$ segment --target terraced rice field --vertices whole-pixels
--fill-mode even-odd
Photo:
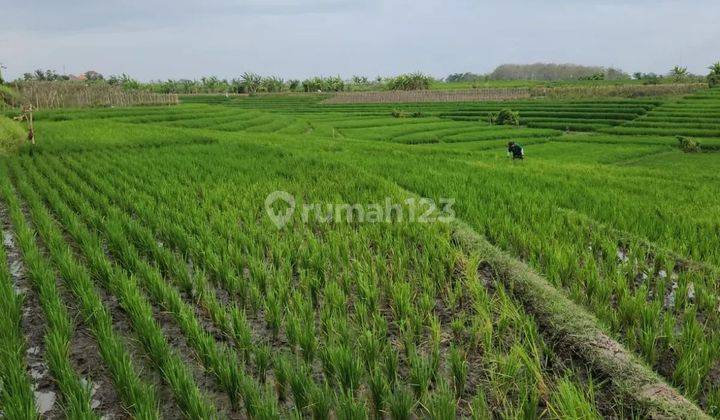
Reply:
[[[688,134],[684,124],[709,118],[720,103],[720,90],[675,100],[531,101],[512,103],[436,103],[384,105],[323,105],[321,95],[232,98],[195,96],[174,107],[51,111],[37,114],[38,150],[0,160],[0,213],[4,243],[0,257],[0,411],[8,418],[339,418],[619,418],[720,416],[720,244],[719,157],[716,152],[686,154],[677,149],[675,134]],[[299,211],[281,230],[266,215],[265,198],[278,189],[293,195],[299,208],[303,203],[396,203],[409,213],[409,198],[455,199],[453,223],[302,221]],[[487,124],[487,114],[502,106],[521,110],[522,127],[500,127]],[[527,160],[512,162],[504,155],[508,139],[524,144]],[[720,145],[705,124],[702,145]],[[419,114],[414,118],[392,118],[395,109]],[[684,119],[665,131],[655,131],[672,118]]]
[[[686,97],[677,101],[672,101],[654,109],[645,115],[621,126],[606,130],[608,132],[622,134],[678,135],[701,137],[720,137],[720,91],[715,89]]]

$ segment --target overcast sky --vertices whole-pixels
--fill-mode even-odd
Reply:
[[[488,72],[501,63],[566,62],[591,65],[616,66],[630,73],[637,71],[665,73],[675,64],[687,66],[691,72],[706,74],[706,66],[720,59],[720,0],[545,0],[472,1],[468,0],[150,0],[2,0],[0,31],[0,63],[4,63],[7,80],[41,67],[77,74],[91,69],[106,74],[126,73],[139,79],[196,78],[207,74],[233,78],[246,71],[289,78],[301,78],[314,75],[372,76],[418,71],[440,77],[456,72]]]

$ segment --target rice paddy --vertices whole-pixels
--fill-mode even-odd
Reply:
[[[6,418],[390,418],[571,418],[720,417],[720,202],[718,198],[720,90],[714,88],[677,98],[572,100],[537,99],[496,102],[373,104],[325,104],[326,95],[188,96],[177,106],[53,110],[36,113],[37,150],[0,158],[0,211],[4,243],[0,257],[0,411]],[[409,199],[454,199],[454,223],[433,223],[302,220],[298,211],[279,229],[266,214],[265,198],[274,191],[288,192],[298,203],[399,203],[397,211],[409,211]],[[520,112],[520,126],[492,126],[488,116],[506,107]],[[698,137],[705,153],[683,153],[677,146],[676,135]],[[506,155],[508,140],[523,144],[527,159],[512,162]]]

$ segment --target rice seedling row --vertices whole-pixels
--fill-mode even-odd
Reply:
[[[29,277],[39,297],[40,303],[47,321],[47,327],[44,338],[45,350],[45,358],[53,377],[58,385],[64,405],[64,410],[67,416],[78,418],[97,418],[91,407],[90,389],[82,382],[80,377],[74,370],[70,362],[69,353],[70,341],[73,335],[74,325],[69,316],[67,308],[63,302],[55,282],[55,274],[49,263],[43,256],[35,241],[34,232],[28,224],[6,175],[0,180],[3,198],[8,208],[10,215],[23,255]]]
[[[152,309],[140,291],[136,281],[114,266],[106,259],[101,243],[89,233],[77,219],[72,218],[72,213],[66,211],[58,214],[59,218],[82,249],[87,262],[95,277],[107,280],[106,286],[110,287],[133,322],[134,330],[145,347],[149,356],[157,366],[175,395],[178,403],[189,417],[213,417],[214,409],[201,394],[185,364],[170,348],[152,314]],[[40,203],[40,198],[25,181],[23,171],[17,171],[18,184],[22,189],[27,201],[42,215],[49,220],[50,216]],[[47,184],[41,182],[35,186],[46,194],[46,199],[57,205],[56,211],[60,212],[65,207],[60,207],[56,192],[48,190]]]

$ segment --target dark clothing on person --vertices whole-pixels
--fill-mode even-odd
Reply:
[[[517,144],[513,144],[508,147],[508,152],[512,154],[512,158],[515,159],[523,159],[523,150],[521,145]]]

